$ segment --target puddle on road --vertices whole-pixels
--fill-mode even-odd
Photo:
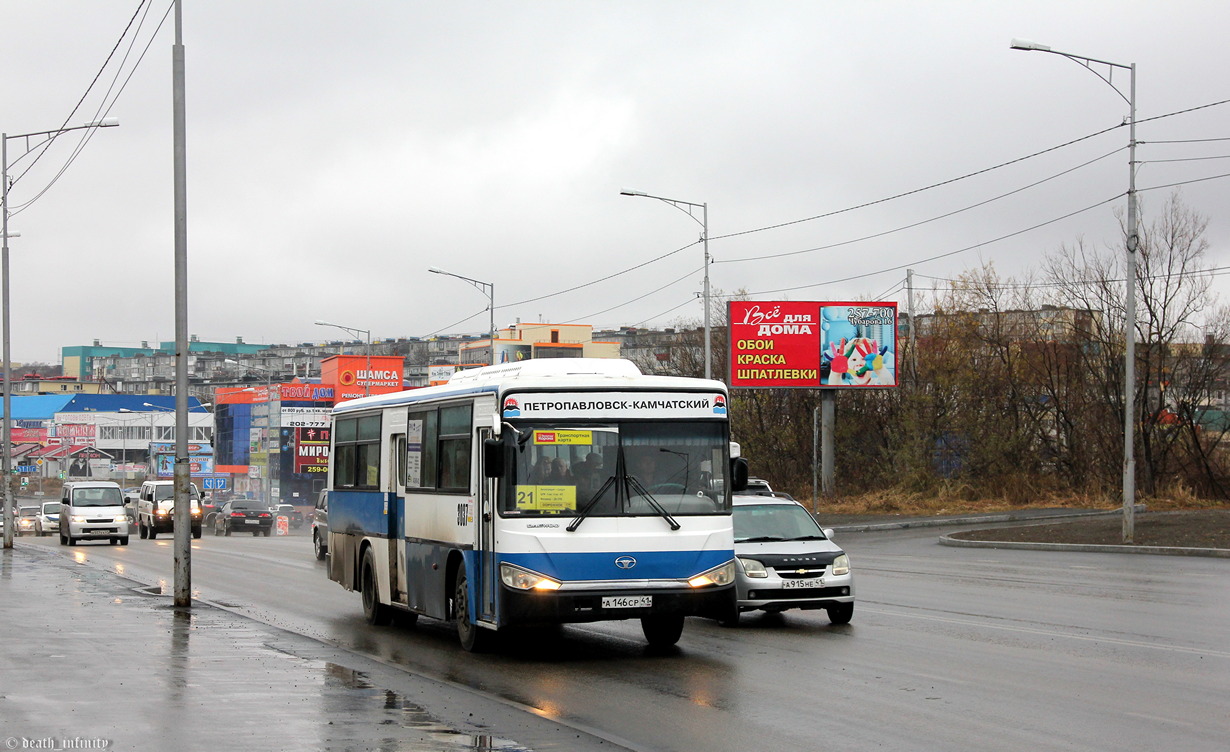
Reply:
[[[373,709],[384,712],[387,716],[382,724],[395,725],[419,735],[419,739],[392,738],[391,733],[378,748],[392,752],[442,752],[456,750],[487,752],[532,752],[532,750],[513,741],[487,735],[466,733],[443,724],[419,706],[393,691],[374,687],[363,673],[334,663],[325,663],[325,690],[334,688],[347,691],[339,693],[329,693],[340,706],[328,708],[330,719],[356,718],[354,722],[334,720],[331,725],[343,739],[332,738],[330,742],[343,741],[347,735],[345,727],[348,723],[362,724],[363,729],[357,731],[361,738],[371,736],[370,728],[364,719]]]

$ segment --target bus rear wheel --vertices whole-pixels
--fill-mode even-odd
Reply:
[[[453,614],[456,624],[458,636],[463,649],[469,652],[484,652],[490,649],[494,638],[494,634],[472,622],[470,618],[470,608],[468,590],[468,582],[464,570],[460,570],[457,575],[454,592]]]
[[[374,557],[369,547],[364,554],[361,569],[361,591],[364,614],[368,623],[374,626],[388,626],[392,620],[392,614],[389,606],[380,603],[374,562]]]
[[[641,619],[643,633],[650,646],[656,648],[673,646],[677,643],[681,636],[684,624],[684,616],[663,615],[661,616],[648,616]]]

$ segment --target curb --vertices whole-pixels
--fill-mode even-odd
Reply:
[[[1101,553],[1121,553],[1224,558],[1230,558],[1230,549],[1149,546],[1046,543],[1001,541],[984,541],[953,538],[949,535],[943,535],[938,538],[941,545],[957,547],[1015,549],[1050,551],[1075,551]]]
[[[871,532],[923,527],[934,527],[954,525],[974,524],[1082,518],[1119,515],[1121,510],[1070,512],[1045,515],[1025,515],[1014,513],[1005,513],[973,516],[942,518],[922,518],[889,523],[875,523],[852,525],[821,525],[837,532]],[[1143,505],[1138,505],[1137,512],[1144,511]]]

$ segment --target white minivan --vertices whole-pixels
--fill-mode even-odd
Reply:
[[[78,540],[108,539],[112,545],[127,545],[129,541],[129,527],[120,486],[116,482],[102,481],[71,481],[63,484],[59,522],[60,545],[74,545]]]

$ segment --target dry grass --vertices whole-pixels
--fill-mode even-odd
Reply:
[[[838,495],[833,498],[822,498],[819,505],[828,515],[899,515],[922,516],[1002,512],[1036,508],[1071,508],[1113,510],[1121,507],[1121,498],[1117,496],[1063,494],[1055,492],[1037,492],[1025,498],[1018,490],[996,497],[980,496],[965,486],[952,486],[931,494],[896,490],[887,490],[855,495]],[[1202,510],[1230,510],[1230,501],[1198,498],[1187,489],[1175,488],[1152,497],[1138,496],[1138,501],[1153,511]],[[799,496],[799,500],[810,506],[810,499]]]

